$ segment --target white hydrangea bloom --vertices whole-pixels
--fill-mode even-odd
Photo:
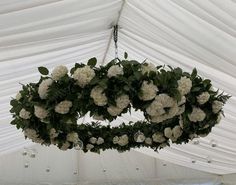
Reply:
[[[182,129],[184,128],[184,125],[182,116],[179,116],[179,124]]]
[[[78,135],[76,132],[71,132],[67,134],[67,141],[75,143],[79,140],[79,136]]]
[[[85,86],[94,78],[95,74],[94,70],[89,67],[91,66],[87,66],[87,65],[81,68],[77,68],[74,72],[73,77],[77,82],[78,85],[83,88]]]
[[[215,114],[219,112],[222,108],[223,107],[223,103],[217,100],[215,100],[212,104],[212,110],[214,114],[215,112]]]
[[[178,125],[176,126],[172,129],[173,135],[173,137],[177,139],[178,138],[182,135],[183,132],[180,126]]]
[[[197,95],[197,100],[200,105],[204,104],[209,100],[210,96],[211,95],[207,92],[205,92],[201,93],[198,97]]]
[[[97,138],[93,137],[92,136],[89,140],[90,143],[95,144],[97,142]]]
[[[190,134],[189,137],[191,140],[195,138],[198,138],[198,135],[196,134]]]
[[[145,139],[145,143],[148,145],[152,145],[152,139],[148,137]]]
[[[191,89],[192,85],[192,82],[189,78],[185,77],[181,77],[181,79],[177,81],[178,83],[178,89],[181,95],[185,95],[189,93]]]
[[[151,99],[155,98],[156,94],[158,91],[158,90],[157,86],[153,84],[153,81],[149,82],[147,81],[143,81],[142,85],[140,91],[141,89],[141,92],[139,96],[140,99],[144,101],[153,100]]]
[[[99,106],[103,106],[107,104],[107,98],[104,92],[104,89],[103,88],[99,86],[96,86],[91,90],[90,97],[93,98],[95,104]]]
[[[120,136],[117,144],[121,146],[124,146],[128,144],[129,143],[129,139],[127,135],[126,134],[121,136]]]
[[[121,109],[123,109],[127,107],[130,103],[130,100],[128,95],[124,94],[120,96],[115,100],[116,102],[116,106]]]
[[[19,91],[16,95],[15,99],[19,101],[22,97],[22,96],[20,92]]]
[[[107,75],[110,79],[112,77],[116,77],[118,75],[123,75],[124,74],[123,69],[123,68],[117,65],[114,65],[112,66],[108,69],[108,71]]]
[[[177,102],[172,98],[166,94],[159,94],[159,95],[155,97],[155,99],[146,109],[147,115],[148,113],[151,117],[152,122],[159,123],[167,119],[169,119],[175,116],[179,110],[178,105],[177,107]],[[169,108],[169,110],[168,112],[163,108]]]
[[[94,148],[94,145],[90,144],[87,144],[86,146],[86,150],[90,150]]]
[[[104,143],[104,139],[102,137],[98,137],[96,144],[99,145],[103,144]]]
[[[166,136],[164,137],[171,138],[173,133],[172,134],[172,129],[170,127],[166,127],[164,130],[164,134]]]
[[[162,143],[166,140],[162,133],[158,132],[157,132],[153,134],[152,137],[153,141],[158,143]]]
[[[157,70],[154,64],[150,63],[146,63],[142,65],[141,68],[141,72],[144,76],[145,73],[148,73],[148,75],[151,71],[156,72],[157,72]]]
[[[63,144],[60,148],[61,150],[65,151],[70,147],[70,143],[67,141],[64,143]]]
[[[36,143],[42,144],[44,141],[44,140],[38,137],[39,138],[33,138],[32,141]]]
[[[116,135],[113,139],[113,143],[116,144],[118,143],[119,139],[118,135],[117,137]]]
[[[31,115],[31,113],[27,111],[23,108],[24,109],[21,109],[20,113],[19,111],[19,116],[24,119],[30,119]]]
[[[185,105],[181,105],[183,106],[178,107],[178,113],[177,111],[176,115],[182,115],[180,114],[184,113],[185,109]]]
[[[99,115],[94,115],[93,118],[94,120],[103,121],[104,120],[103,115],[97,116]]]
[[[123,110],[118,107],[114,106],[109,106],[107,109],[108,113],[112,116],[116,116],[120,114]]]
[[[28,128],[24,130],[24,134],[27,138],[32,139],[36,139],[38,136],[37,132],[36,131],[36,130]]]
[[[44,80],[40,83],[38,90],[38,93],[41,99],[46,99],[48,94],[48,90],[51,85],[52,85],[53,81],[53,80],[49,78]]]
[[[188,115],[189,120],[193,122],[203,121],[205,119],[206,115],[204,112],[204,110],[203,112],[200,108],[194,107],[193,108],[192,113]]]
[[[38,106],[34,106],[34,113],[36,117],[40,119],[44,119],[48,116],[49,112],[45,109],[42,107]]]
[[[55,128],[51,128],[49,134],[50,138],[53,139],[57,137],[58,137],[59,133],[57,133]]]
[[[68,72],[68,70],[66,66],[61,65],[56,67],[55,67],[52,72],[52,79],[56,81],[60,80],[61,78],[65,76]]]
[[[67,100],[65,100],[61,102],[55,106],[55,112],[62,114],[67,114],[72,106],[72,102]]]

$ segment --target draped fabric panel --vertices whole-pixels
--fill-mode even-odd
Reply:
[[[23,134],[14,127],[9,124],[11,120],[9,100],[17,94],[21,84],[39,80],[38,66],[45,66],[51,69],[55,66],[62,64],[71,67],[76,62],[85,62],[92,57],[97,57],[99,65],[103,65],[115,56],[114,46],[111,36],[112,32],[111,25],[118,21],[120,27],[118,41],[118,51],[121,59],[125,50],[129,53],[129,58],[135,59],[141,62],[146,59],[156,65],[170,65],[174,67],[180,67],[189,72],[195,67],[198,69],[199,74],[205,78],[210,78],[215,88],[230,94],[232,97],[224,108],[226,117],[222,119],[221,123],[214,128],[209,136],[199,139],[199,145],[187,144],[182,146],[174,145],[157,153],[147,149],[140,149],[139,152],[177,164],[212,173],[223,174],[236,173],[236,146],[235,142],[236,136],[236,84],[236,4],[234,0],[151,0],[147,1],[135,0],[95,0],[91,1],[73,0],[28,0],[24,1],[16,0],[0,0],[0,7],[0,137],[0,155],[6,154],[32,144],[29,140],[24,140]],[[126,115],[111,124],[118,125],[121,121],[132,120],[138,120],[143,118],[142,113],[135,112],[131,115]],[[210,146],[213,139],[217,143],[217,147]],[[86,115],[85,122],[90,122],[90,118]],[[209,156],[212,162],[206,163]],[[194,159],[197,163],[191,163]]]

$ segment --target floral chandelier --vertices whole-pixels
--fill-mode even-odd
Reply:
[[[85,152],[90,151],[99,153],[100,150],[113,149],[120,151],[124,151],[139,147],[149,147],[157,150],[173,143],[179,144],[186,143],[197,137],[203,137],[209,134],[211,130],[219,121],[223,112],[222,108],[230,96],[214,90],[210,80],[201,78],[195,68],[191,74],[183,71],[179,68],[159,66],[144,62],[140,63],[134,60],[128,60],[128,55],[126,52],[123,60],[116,58],[104,66],[96,67],[97,58],[91,58],[86,65],[76,63],[69,73],[67,67],[63,66],[57,66],[50,75],[48,69],[44,67],[38,67],[39,71],[42,75],[39,82],[25,85],[11,102],[12,107],[10,111],[13,115],[13,119],[11,124],[16,125],[17,129],[22,129],[26,138],[30,139],[34,142],[46,145],[56,145],[62,150],[67,150],[72,148],[81,149]],[[124,114],[131,111],[131,109],[142,111],[145,119],[135,122],[124,123],[118,126],[112,126],[111,122]],[[87,113],[95,120],[99,120],[91,123],[77,123],[78,118],[84,117]],[[106,126],[101,124],[101,120],[106,120],[111,123]],[[115,43],[117,49],[117,35],[115,35]],[[117,34],[117,27],[113,32]]]

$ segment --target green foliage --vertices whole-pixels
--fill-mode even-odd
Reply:
[[[169,65],[167,70],[162,66],[158,66],[150,71],[143,73],[143,67],[149,67],[145,60],[142,64],[135,60],[127,60],[128,55],[125,51],[124,56],[124,60],[114,59],[104,66],[96,67],[97,59],[93,58],[89,59],[87,65],[94,70],[95,75],[88,84],[82,87],[70,76],[66,75],[59,80],[55,81],[48,87],[46,99],[40,99],[38,92],[40,83],[51,76],[42,76],[38,83],[31,83],[27,85],[23,85],[20,92],[21,98],[10,100],[11,107],[10,111],[13,117],[11,124],[22,130],[33,129],[37,132],[38,138],[43,140],[42,144],[51,145],[53,141],[50,137],[50,129],[54,128],[58,134],[54,141],[59,148],[63,146],[63,143],[67,142],[67,134],[74,132],[78,133],[80,139],[85,146],[83,149],[86,153],[89,149],[85,147],[89,144],[93,144],[91,151],[99,153],[100,150],[115,149],[121,152],[138,147],[149,147],[157,150],[170,145],[170,139],[163,135],[165,141],[159,143],[154,141],[150,144],[144,142],[135,142],[134,137],[135,133],[142,132],[146,138],[151,138],[156,133],[163,133],[166,127],[174,128],[179,125],[180,118],[183,120],[182,135],[172,142],[178,144],[186,143],[191,139],[190,134],[208,134],[216,123],[219,115],[224,113],[222,109],[217,113],[213,113],[212,109],[212,105],[215,100],[225,103],[231,96],[212,90],[212,85],[210,79],[203,79],[197,74],[197,70],[193,69],[192,73],[183,72],[181,68],[173,68]],[[144,101],[141,97],[146,93],[141,90],[143,82],[146,81],[157,86],[158,90],[155,95],[165,94],[178,104],[183,97],[178,88],[178,82],[183,76],[190,79],[192,83],[191,91],[185,95],[186,101],[184,104],[185,109],[180,115],[176,114],[158,124],[153,121],[147,110],[155,99],[155,97],[149,100]],[[135,122],[124,123],[116,127],[111,125],[105,126],[98,122],[77,124],[77,120],[89,114],[91,117],[98,116],[102,116],[104,120],[111,122],[126,113],[131,112],[131,108],[142,111],[145,119]],[[124,94],[129,96],[130,103],[116,116],[112,116],[108,111],[108,107],[113,106],[117,106],[116,99]],[[104,89],[102,93],[107,99],[107,103],[101,106],[97,105],[91,95],[91,91],[96,85]],[[204,111],[206,115],[204,121],[199,121],[194,123],[190,121],[189,116],[192,113],[193,107],[197,107]],[[66,100],[73,102],[68,113],[62,114],[56,112],[55,107],[61,102]],[[119,75],[110,78],[107,76],[109,69],[112,65],[117,65],[121,67],[123,71],[123,75]],[[48,114],[46,118],[41,120],[34,113],[34,105],[40,106],[47,110]],[[113,142],[113,137],[127,135],[129,140],[127,144],[123,146]],[[208,101],[203,104],[198,103],[197,97],[207,91],[210,96]],[[28,119],[22,119],[19,112],[23,109],[28,110],[32,116]],[[95,144],[90,142],[90,137],[103,138],[105,142],[101,144]],[[69,71],[72,76],[76,69],[86,66],[81,63],[76,63],[74,67]],[[49,71],[44,67],[39,67],[38,70],[43,75],[48,75]],[[165,114],[170,113],[170,107],[164,107]],[[69,148],[73,148],[75,143],[69,141]],[[183,105],[178,105],[178,108]]]
[[[89,58],[87,65],[89,65],[91,67],[95,67],[96,63],[97,63],[97,59],[94,57],[90,59]]]
[[[48,75],[49,72],[47,68],[45,67],[41,67],[43,66],[39,67],[38,66],[38,71],[43,75]]]

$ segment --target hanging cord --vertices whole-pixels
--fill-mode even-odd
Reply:
[[[118,59],[118,42],[117,44],[118,40],[118,25],[115,25],[114,28],[113,32],[113,36],[115,47],[115,59]]]

